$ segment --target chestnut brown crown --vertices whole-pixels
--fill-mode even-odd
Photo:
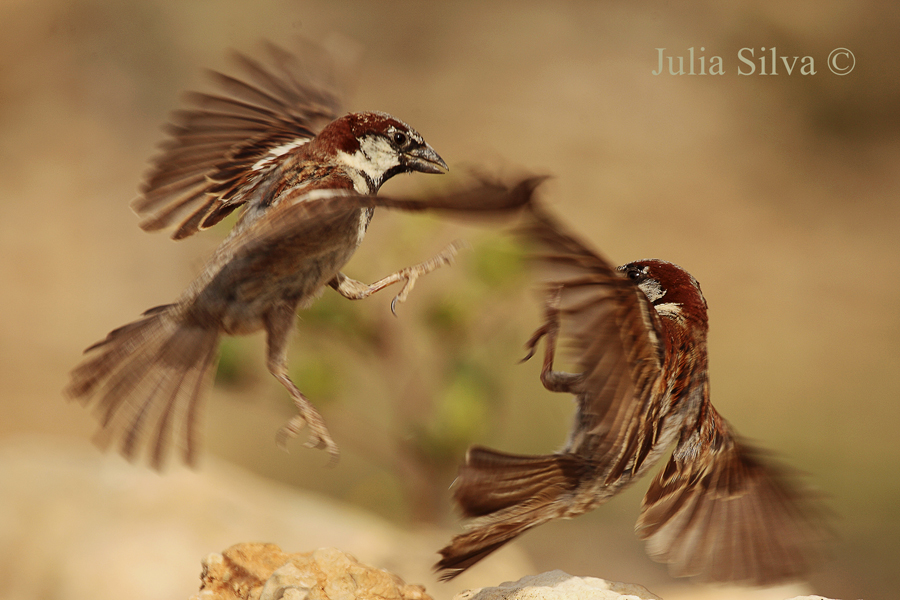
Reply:
[[[702,323],[707,323],[707,304],[697,280],[689,273],[677,265],[660,259],[641,259],[616,268],[620,272],[635,282],[661,316],[678,316]]]

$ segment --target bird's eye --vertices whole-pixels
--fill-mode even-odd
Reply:
[[[638,269],[633,268],[627,270],[627,275],[629,279],[633,280],[637,280],[641,279],[643,275],[642,271]]]
[[[393,133],[392,138],[394,143],[398,146],[403,146],[407,144],[408,138],[406,134],[398,131]]]

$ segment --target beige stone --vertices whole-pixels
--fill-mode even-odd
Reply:
[[[574,577],[560,570],[555,570],[538,575],[525,577],[515,582],[506,582],[498,586],[465,591],[455,596],[453,600],[637,600],[662,600],[640,585],[614,582],[592,577]]]
[[[211,554],[204,560],[200,592],[190,600],[431,600],[422,586],[406,584],[403,580],[387,571],[362,564],[352,556],[334,548],[323,548],[307,553],[284,553],[277,545],[261,543],[243,543],[231,547],[220,554]]]

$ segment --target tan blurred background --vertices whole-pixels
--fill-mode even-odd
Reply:
[[[539,389],[536,365],[515,363],[537,319],[529,280],[507,238],[480,226],[444,224],[430,218],[381,213],[347,274],[368,281],[429,256],[456,236],[470,238],[475,251],[421,281],[396,320],[388,313],[389,293],[355,304],[329,293],[300,319],[291,359],[294,378],[321,409],[344,453],[337,469],[324,469],[325,457],[294,442],[290,455],[276,449],[272,435],[292,412],[286,395],[264,370],[262,337],[228,342],[206,416],[205,461],[197,473],[175,468],[160,476],[96,451],[88,441],[95,425],[89,413],[59,395],[83,348],[150,307],[173,300],[224,234],[221,228],[178,244],[140,231],[128,205],[162,134],[159,129],[185,89],[207,89],[202,68],[226,69],[225,48],[253,51],[264,37],[286,46],[300,36],[323,44],[336,54],[350,110],[387,110],[415,126],[452,166],[451,178],[471,165],[506,173],[525,171],[554,174],[543,195],[575,229],[617,263],[657,256],[685,266],[700,281],[710,305],[713,402],[740,432],[779,453],[831,497],[838,540],[833,557],[805,587],[733,597],[784,598],[797,590],[844,598],[884,598],[898,595],[900,554],[900,367],[900,201],[900,76],[900,10],[879,2],[607,2],[219,2],[4,0],[0,7],[0,362],[0,598],[83,597],[181,598],[195,592],[200,557],[239,541],[275,541],[291,552],[337,544],[367,560],[406,553],[406,571],[386,557],[383,563],[411,581],[426,581],[437,549],[458,526],[446,492],[465,447],[473,441],[516,452],[547,452],[563,443],[572,403]],[[588,516],[542,526],[453,584],[428,584],[437,597],[527,574],[517,566],[493,575],[489,562],[636,582],[665,597],[724,598],[727,593],[672,579],[645,555],[632,530],[646,482]],[[394,549],[353,541],[354,526],[312,533],[308,525],[284,524],[307,510],[301,496],[365,520],[393,541]],[[738,49],[754,47],[756,59],[774,45],[783,56],[814,56],[816,75],[738,76]],[[653,76],[659,47],[686,60],[690,46],[723,58],[723,76]],[[857,67],[843,78],[828,71],[827,56],[837,46],[853,50]],[[440,183],[420,175],[391,181],[384,191],[413,192]]]

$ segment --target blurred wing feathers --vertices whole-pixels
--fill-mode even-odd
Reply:
[[[758,450],[735,438],[728,424],[710,407],[710,412],[701,416],[703,428],[680,442],[665,468],[652,483],[644,499],[636,530],[639,537],[646,540],[648,554],[657,561],[668,563],[674,576],[694,576],[709,582],[741,582],[753,585],[772,585],[800,577],[810,569],[812,561],[822,554],[821,549],[828,536],[824,526],[823,514],[811,495],[796,484],[795,478],[787,469],[764,456]],[[712,443],[707,452],[696,455],[697,436],[710,436]]]
[[[579,437],[571,441],[569,450],[595,461],[610,482],[620,477],[626,470],[637,471],[655,441],[655,434],[646,439],[641,433],[656,416],[648,414],[653,383],[659,379],[665,352],[658,315],[639,288],[616,271],[607,260],[594,252],[568,233],[548,215],[536,208],[524,229],[525,236],[537,246],[537,259],[545,268],[544,282],[548,295],[558,297],[561,336],[585,377],[578,389],[580,425],[575,427]]]
[[[277,243],[289,243],[302,244],[304,239],[317,239],[323,237],[311,235],[332,220],[338,219],[359,209],[381,207],[412,212],[437,211],[448,215],[472,218],[481,218],[513,214],[531,201],[535,189],[543,178],[524,178],[511,184],[489,181],[479,181],[451,192],[430,194],[419,198],[399,198],[383,195],[372,196],[359,194],[350,189],[320,189],[285,197],[268,210],[270,217],[253,223],[240,238],[234,238],[249,252],[256,252],[258,246]]]
[[[277,166],[282,155],[312,139],[318,130],[337,116],[338,103],[329,86],[316,82],[290,54],[271,44],[266,47],[270,65],[266,66],[242,54],[234,53],[233,60],[249,82],[219,73],[211,74],[224,95],[193,93],[186,97],[192,108],[173,112],[173,124],[166,128],[170,138],[162,146],[138,198],[131,205],[144,219],[140,225],[146,230],[158,230],[169,226],[179,219],[184,219],[172,237],[179,240],[216,223],[233,210],[250,199],[255,187],[267,171]]]

